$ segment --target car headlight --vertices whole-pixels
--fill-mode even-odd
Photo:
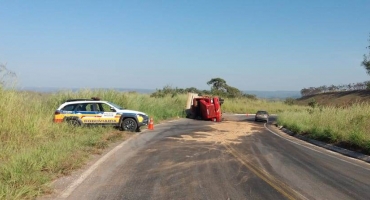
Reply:
[[[149,118],[145,115],[141,114],[137,114],[138,123],[139,121],[140,123],[144,121],[144,119]]]

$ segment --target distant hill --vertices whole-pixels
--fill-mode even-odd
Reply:
[[[250,94],[256,95],[258,98],[269,99],[278,99],[295,98],[300,98],[301,96],[300,92],[298,91],[244,91],[245,93]]]
[[[285,99],[289,97],[294,98],[300,98],[301,96],[299,91],[254,91],[250,90],[252,91],[242,91],[248,94],[256,95],[257,98],[270,99]],[[56,92],[62,90],[69,90],[76,91],[84,88],[67,88],[47,87],[25,87],[23,88],[19,88],[19,90],[27,91],[42,92]],[[148,94],[152,93],[156,91],[155,89],[145,89],[125,88],[94,88],[97,89],[112,89],[125,92],[126,91],[135,91],[139,93]],[[91,89],[95,89],[93,88],[88,88]]]
[[[55,92],[63,90],[68,90],[75,91],[80,90],[85,88],[66,88],[48,87],[26,87],[24,88],[19,88],[19,90],[27,91],[42,92]],[[150,89],[138,89],[120,88],[86,88],[89,89],[108,89],[106,90],[111,89],[124,92],[134,91],[139,93],[148,94],[153,92],[156,90]]]
[[[324,93],[313,95],[305,96],[297,99],[297,103],[301,105],[308,105],[308,103],[314,99],[319,105],[332,106],[343,107],[354,104],[355,103],[362,102],[366,102],[370,103],[370,90],[358,90],[356,91],[350,91],[336,92]]]

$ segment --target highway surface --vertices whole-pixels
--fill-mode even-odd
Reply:
[[[343,199],[370,199],[370,164],[337,154],[296,139],[284,134],[270,131],[272,127],[263,123],[257,123],[253,121],[253,117],[239,116],[225,116],[225,122],[219,123],[182,119],[156,126],[154,131],[145,131],[119,145],[107,154],[72,178],[65,180],[63,184],[56,182],[57,188],[55,194],[48,198],[57,199],[164,199],[231,199]]]

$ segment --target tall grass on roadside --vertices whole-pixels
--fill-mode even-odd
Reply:
[[[29,92],[23,92],[0,89],[0,199],[14,199],[33,198],[42,194],[48,191],[48,183],[55,178],[62,175],[70,173],[70,171],[81,166],[90,153],[98,152],[107,146],[110,140],[124,137],[126,133],[123,133],[112,128],[91,127],[73,128],[65,124],[56,124],[52,123],[52,119],[54,112],[57,108],[64,100],[72,98],[89,98],[95,96],[108,100],[121,105],[129,109],[137,110],[145,112],[152,116],[157,122],[165,119],[183,116],[183,108],[186,101],[185,97],[172,98],[170,97],[155,99],[145,95],[133,93],[125,93],[114,91],[108,91],[102,90],[96,91],[86,90],[75,92],[66,91],[48,95]]]
[[[222,106],[222,112],[237,113],[241,114],[248,113],[255,113],[259,110],[265,110],[273,114],[279,113],[283,111],[290,111],[294,112],[306,109],[307,107],[295,105],[289,105],[281,101],[277,101],[260,99],[255,100],[247,98],[227,98],[229,99],[225,99],[225,101],[223,105]]]
[[[370,153],[370,104],[364,103],[359,104],[355,104],[347,108],[340,108],[328,107],[311,109],[307,109],[299,112],[285,111],[281,113],[278,118],[278,123],[297,133],[306,134],[312,138],[348,147],[360,150],[366,153]]]
[[[99,128],[84,129],[82,128],[72,128],[63,124],[52,124],[52,117],[55,109],[54,102],[50,102],[42,96],[35,94],[0,89],[0,193],[0,199],[15,199],[32,198],[39,195],[47,190],[46,184],[54,178],[63,174],[67,174],[72,170],[81,166],[88,154],[105,147],[108,139],[107,129]]]

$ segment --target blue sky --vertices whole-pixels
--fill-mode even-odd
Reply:
[[[196,87],[202,89],[209,89],[205,82],[215,77],[224,78],[228,84],[243,90],[299,90],[305,87],[366,81],[370,79],[360,64],[367,49],[370,30],[370,0],[358,0],[292,1],[288,0],[272,1],[263,0],[257,1],[80,1],[0,1],[0,63],[7,64],[7,67],[17,73],[19,85],[23,87],[34,87],[129,88],[154,89],[169,85],[176,87]]]

